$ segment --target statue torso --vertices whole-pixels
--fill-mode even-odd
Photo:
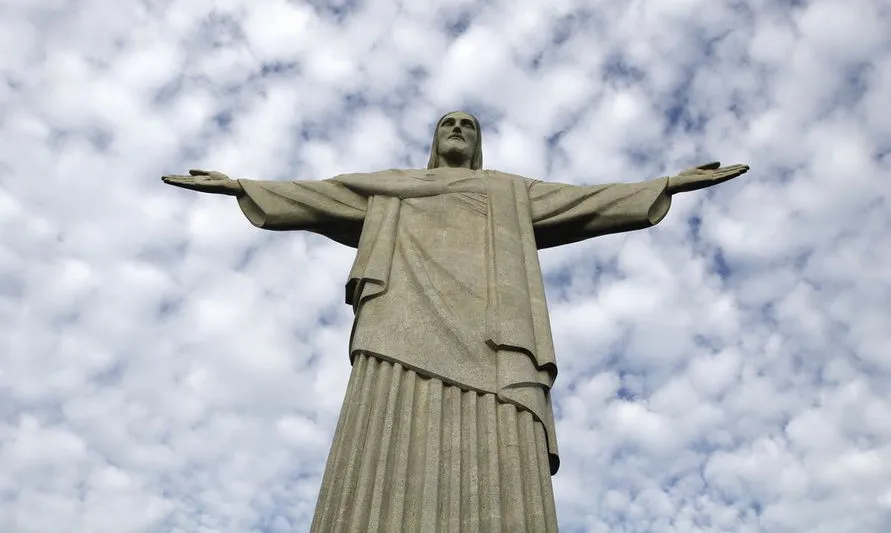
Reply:
[[[487,292],[487,200],[484,183],[479,173],[463,169],[437,169],[433,171],[405,171],[411,179],[449,183],[456,192],[443,192],[434,195],[402,198],[387,292],[364,303],[356,322],[352,347],[387,355],[431,374],[487,390],[494,388],[494,360],[485,340]]]

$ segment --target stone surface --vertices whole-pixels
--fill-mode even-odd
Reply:
[[[370,531],[417,530],[556,531],[556,516],[550,479],[560,465],[549,392],[557,371],[537,250],[607,234],[642,229],[658,223],[668,212],[672,194],[707,187],[746,173],[748,166],[711,163],[652,181],[577,187],[482,169],[482,142],[479,121],[465,112],[445,114],[436,125],[428,168],[341,175],[323,181],[282,181],[234,180],[219,172],[195,170],[188,176],[163,176],[164,182],[188,189],[235,196],[246,218],[262,229],[311,231],[358,249],[344,296],[356,313],[349,354],[354,367],[328,461],[313,524],[313,531]]]

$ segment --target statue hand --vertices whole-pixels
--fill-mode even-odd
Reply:
[[[673,194],[679,192],[686,192],[705,188],[722,183],[746,173],[749,169],[748,165],[738,164],[725,167],[720,167],[719,161],[710,163],[687,169],[681,172],[677,175],[669,178],[668,189],[668,194]]]
[[[162,176],[162,181],[170,185],[202,192],[238,196],[244,192],[239,182],[230,178],[225,174],[215,171],[210,171],[193,169],[189,171],[189,175],[168,175]]]

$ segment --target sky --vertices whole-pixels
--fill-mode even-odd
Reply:
[[[600,238],[540,252],[560,372],[553,393],[562,466],[553,480],[561,532],[855,533],[891,531],[891,269],[891,7],[882,0],[449,1],[7,0],[0,7],[0,532],[281,533],[308,529],[349,372],[347,348],[352,315],[342,296],[354,250],[313,234],[263,231],[250,225],[231,198],[166,187],[159,176],[205,167],[239,178],[317,180],[343,173],[424,167],[436,118],[453,109],[467,110],[481,118],[485,167],[540,179],[581,185],[654,179],[711,161],[750,164],[749,174],[708,190],[677,195],[667,217],[655,228]]]

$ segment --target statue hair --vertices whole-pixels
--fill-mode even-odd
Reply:
[[[482,135],[480,125],[478,120],[474,115],[467,113],[472,119],[476,128],[477,136],[476,144],[472,155],[470,168],[474,170],[480,170],[482,167]],[[438,168],[440,166],[438,146],[438,137],[437,133],[442,121],[450,115],[459,111],[452,111],[443,115],[437,122],[434,132],[430,155],[427,166],[428,169]]]

